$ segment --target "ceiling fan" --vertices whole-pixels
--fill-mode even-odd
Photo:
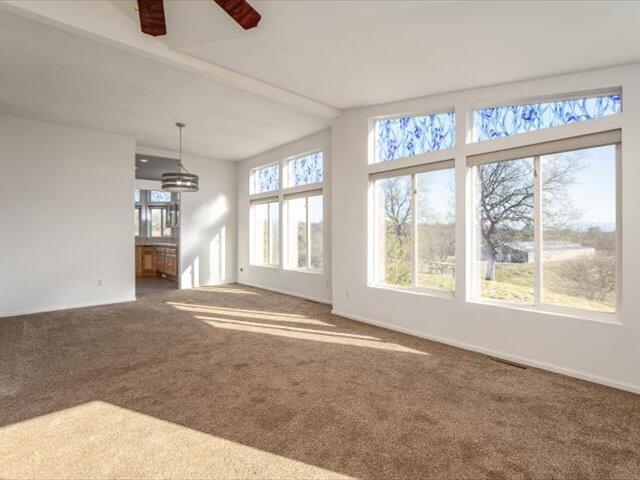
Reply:
[[[154,36],[166,35],[166,26],[163,0],[137,0],[140,23],[142,32]],[[240,26],[246,30],[256,27],[261,19],[261,15],[245,0],[212,0],[216,3],[230,15]]]

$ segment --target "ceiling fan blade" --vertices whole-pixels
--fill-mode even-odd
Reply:
[[[261,15],[248,3],[244,0],[214,0],[217,4],[225,10],[240,26],[246,30],[256,27],[261,19]]]
[[[140,23],[142,32],[149,35],[155,36],[166,35],[166,27],[163,0],[137,0]]]

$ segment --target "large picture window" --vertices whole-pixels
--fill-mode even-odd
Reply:
[[[373,228],[374,266],[374,283],[378,285],[427,290],[453,291],[455,287],[455,206],[453,161],[449,161],[404,169],[372,174],[374,222]]]
[[[324,240],[323,231],[323,196],[316,191],[287,198],[286,204],[287,212],[287,241],[288,259],[287,264],[288,268],[316,271],[323,270],[324,266],[323,244]]]
[[[583,310],[612,313],[617,310],[618,235],[617,174],[621,132],[615,131],[471,157],[468,162],[474,167],[476,216],[474,279],[475,295],[482,299],[537,306],[552,310]]]

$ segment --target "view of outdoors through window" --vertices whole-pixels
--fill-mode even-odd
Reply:
[[[309,268],[316,270],[320,270],[324,268],[323,248],[323,196],[320,195],[308,197],[309,241],[309,252],[310,250]]]
[[[306,197],[301,197],[288,200],[288,215],[289,245],[290,257],[289,262],[291,267],[303,269],[307,267],[307,257],[308,253],[307,248],[308,239],[307,232],[306,205]]]
[[[477,168],[476,200],[477,204],[477,257],[479,264],[476,270],[480,276],[480,294],[485,298],[532,304],[534,297],[534,272],[532,251],[524,250],[525,246],[532,246],[534,238],[534,166],[533,157],[482,165]]]
[[[253,256],[252,263],[259,265],[276,265],[279,261],[279,202],[271,202],[269,203],[259,203],[252,205],[253,217]]]
[[[417,245],[417,273],[416,282],[418,287],[450,290],[454,290],[455,266],[455,210],[454,169],[449,168],[421,173],[416,175]]]
[[[476,203],[477,219],[476,271],[480,297],[526,304],[534,304],[536,278],[534,229],[535,221],[535,201],[541,194],[542,254],[541,303],[596,311],[615,312],[616,305],[616,146],[611,145],[542,156],[537,160],[528,158],[484,164],[477,167]],[[534,170],[535,160],[541,173],[540,191],[536,192]]]
[[[279,237],[279,202],[272,202],[268,204],[269,212],[268,240],[269,246],[268,250],[269,254],[267,261],[270,265],[275,265],[279,264],[279,244],[280,246]]]
[[[411,286],[412,278],[412,176],[399,176],[375,181],[375,192],[376,220],[375,225],[376,283],[394,286]]]
[[[415,174],[416,191],[415,196],[415,236],[413,230],[414,215],[413,178],[409,175],[380,179],[375,182],[376,208],[375,247],[376,257],[376,283],[393,286],[426,288],[453,291],[455,287],[455,213],[454,168],[444,168]],[[413,268],[414,240],[416,256],[416,278],[413,286]]]
[[[542,176],[542,219],[543,223],[542,264],[542,302],[562,306],[609,312],[616,311],[616,146],[606,146],[540,157]]]

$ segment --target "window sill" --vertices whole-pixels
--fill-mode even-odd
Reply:
[[[590,312],[590,311],[567,308],[548,306],[537,306],[507,302],[497,300],[485,299],[472,299],[467,302],[469,303],[501,308],[511,310],[516,310],[546,315],[558,316],[566,318],[607,324],[611,325],[622,326],[622,323],[619,317],[619,313]]]
[[[284,268],[285,271],[292,272],[310,274],[322,276],[326,274],[324,270],[300,269],[302,268]]]
[[[265,268],[269,269],[276,270],[280,269],[280,265],[276,264],[271,264],[273,265],[267,264],[249,264],[250,267]]]
[[[455,295],[455,291],[442,290],[423,288],[402,287],[380,284],[370,283],[366,285],[370,288],[416,295],[427,296],[448,299],[453,299]]]

